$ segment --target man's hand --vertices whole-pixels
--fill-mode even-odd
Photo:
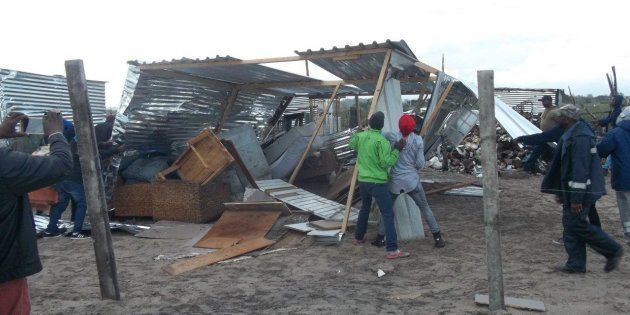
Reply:
[[[55,133],[63,133],[63,123],[62,119],[61,112],[57,110],[49,110],[45,115],[42,122],[43,126],[44,134],[45,139],[48,139],[49,136]]]
[[[582,204],[578,203],[571,203],[571,208],[572,212],[576,215],[580,215],[580,214],[582,210]]]
[[[513,139],[513,141],[517,143],[523,142],[522,141],[522,136],[520,136]]]
[[[18,123],[22,121],[27,122],[29,117],[24,114],[19,112],[9,112],[0,125],[0,139],[5,139],[18,137],[22,137],[28,135],[24,132],[16,132],[16,127]]]
[[[394,146],[398,151],[403,151],[401,150],[405,147],[406,143],[406,140],[404,139],[400,139]]]

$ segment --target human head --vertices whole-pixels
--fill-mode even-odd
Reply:
[[[630,120],[630,106],[626,106],[622,111],[617,119],[616,123],[619,124],[621,121]]]
[[[385,117],[383,112],[379,111],[371,115],[369,119],[369,124],[370,128],[378,130],[381,130],[384,126],[384,121]]]
[[[115,120],[115,115],[111,114],[108,114],[106,117],[106,121],[109,122],[114,122]]]
[[[556,121],[562,128],[566,130],[574,124],[580,117],[580,109],[573,104],[569,104],[563,106],[558,109],[559,115]]]
[[[417,115],[414,115],[415,124],[414,131],[415,134],[420,135],[423,123],[423,118]]]
[[[414,119],[413,116],[409,115],[402,115],[400,119],[399,120],[399,129],[403,137],[407,137],[410,133],[412,133],[416,124]]]
[[[546,95],[539,99],[542,103],[545,108],[551,107],[553,105],[553,101],[551,96],[547,95]]]

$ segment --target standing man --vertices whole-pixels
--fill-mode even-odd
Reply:
[[[32,156],[6,148],[0,148],[0,314],[30,314],[30,301],[26,277],[34,275],[43,269],[39,258],[34,227],[34,220],[27,193],[50,185],[61,180],[64,175],[72,168],[72,159],[67,141],[63,135],[62,119],[60,113],[55,111],[49,111],[43,118],[44,137],[50,145],[50,156]],[[26,115],[14,112],[8,114],[0,126],[0,139],[19,137],[26,134],[15,132],[16,124],[27,119]]]
[[[441,235],[440,228],[429,205],[419,177],[418,171],[424,167],[425,161],[423,142],[422,138],[414,132],[417,123],[412,115],[402,115],[399,121],[399,128],[400,132],[388,132],[383,135],[391,142],[396,142],[403,138],[406,144],[400,153],[399,157],[395,165],[390,172],[389,191],[395,196],[406,193],[412,198],[421,211],[423,216],[427,223],[435,241],[435,247],[440,248],[445,247],[445,242]],[[379,232],[376,239],[371,243],[376,246],[383,246],[385,243],[385,234],[382,218],[379,224]]]
[[[358,217],[354,245],[360,245],[366,242],[365,234],[367,229],[368,219],[373,197],[375,198],[381,213],[385,227],[387,258],[392,259],[410,256],[408,252],[399,251],[397,241],[397,236],[394,223],[393,203],[388,188],[388,169],[395,165],[399,155],[399,151],[403,149],[405,145],[404,139],[395,144],[395,150],[390,149],[390,143],[382,136],[381,131],[384,125],[384,114],[380,111],[373,114],[369,119],[369,130],[352,135],[349,147],[357,151],[358,181],[362,202],[362,206]]]
[[[620,115],[623,101],[623,95],[616,95],[611,98],[611,104],[610,102],[611,111],[607,117],[593,122],[595,126],[605,127],[607,132],[609,126],[615,129],[618,116]],[[607,175],[611,167],[611,163],[612,161],[610,156],[606,157],[604,167],[605,172]]]
[[[544,95],[540,100],[545,108],[541,116],[540,129],[544,132],[548,131],[556,127],[556,123],[554,119],[553,110],[558,108],[552,104],[554,103],[550,95]],[[540,156],[551,149],[546,143],[534,145],[532,151],[528,157],[524,162],[523,170],[534,173],[536,172],[536,164]]]
[[[626,107],[619,116],[616,122],[617,127],[608,133],[597,146],[597,151],[601,157],[611,156],[612,160],[612,175],[611,180],[612,188],[615,189],[625,241],[630,245],[630,107]]]
[[[595,145],[595,136],[588,124],[579,119],[580,115],[578,107],[572,105],[564,105],[560,110],[559,124],[565,131],[558,144],[558,148],[548,173],[543,180],[541,188],[542,192],[556,195],[557,201],[563,205],[563,215],[562,220],[564,245],[568,255],[567,263],[558,270],[567,273],[586,273],[586,244],[608,259],[603,270],[609,272],[617,268],[623,253],[622,247],[609,236],[599,228],[588,222],[587,218],[592,206],[605,192],[605,187],[603,173]]]

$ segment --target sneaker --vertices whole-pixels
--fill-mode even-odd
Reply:
[[[65,236],[71,239],[78,239],[80,240],[85,239],[89,239],[90,237],[80,232],[72,232],[65,235]]]
[[[57,237],[65,233],[67,229],[65,228],[61,228],[56,231],[52,232],[51,232],[47,229],[44,230],[39,233],[38,233],[37,237],[40,238]]]
[[[624,253],[623,248],[620,248],[614,256],[608,259],[607,259],[606,263],[604,267],[604,271],[608,273],[618,268],[619,264]]]
[[[395,259],[409,257],[410,255],[410,253],[408,252],[404,252],[400,250],[395,250],[397,251],[387,252],[386,258],[389,259]]]
[[[383,247],[387,244],[386,243],[384,236],[382,236],[378,235],[376,239],[371,242],[371,245],[378,247]]]
[[[442,237],[440,232],[435,232],[437,233],[433,233],[434,238],[435,242],[435,247],[437,248],[441,248],[445,247],[445,242],[443,238]]]
[[[353,238],[353,242],[352,240],[353,245],[363,245],[366,241],[366,237],[364,237],[364,238],[360,240],[355,238],[354,240]]]

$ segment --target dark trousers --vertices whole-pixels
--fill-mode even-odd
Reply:
[[[87,207],[84,189],[82,182],[66,180],[54,185],[59,194],[59,202],[53,207],[51,211],[49,224],[47,228],[49,232],[58,232],[58,223],[62,214],[66,209],[70,201],[71,200],[75,202],[77,207],[74,217],[74,225],[73,232],[81,232],[86,214]]]
[[[362,200],[362,206],[360,210],[357,222],[355,237],[356,239],[360,240],[364,239],[366,233],[370,210],[372,202],[372,198],[376,199],[385,228],[386,247],[387,251],[395,251],[398,249],[397,240],[397,235],[394,223],[394,217],[392,197],[389,191],[386,183],[382,184],[369,183],[359,182],[359,187]]]
[[[592,208],[592,204],[586,202],[583,206],[582,212],[576,216],[571,210],[570,204],[563,204],[563,215],[562,220],[564,229],[563,234],[564,245],[568,255],[566,266],[572,269],[582,271],[586,271],[586,245],[588,245],[597,252],[607,258],[613,257],[622,247],[600,228],[590,223],[587,219]]]

